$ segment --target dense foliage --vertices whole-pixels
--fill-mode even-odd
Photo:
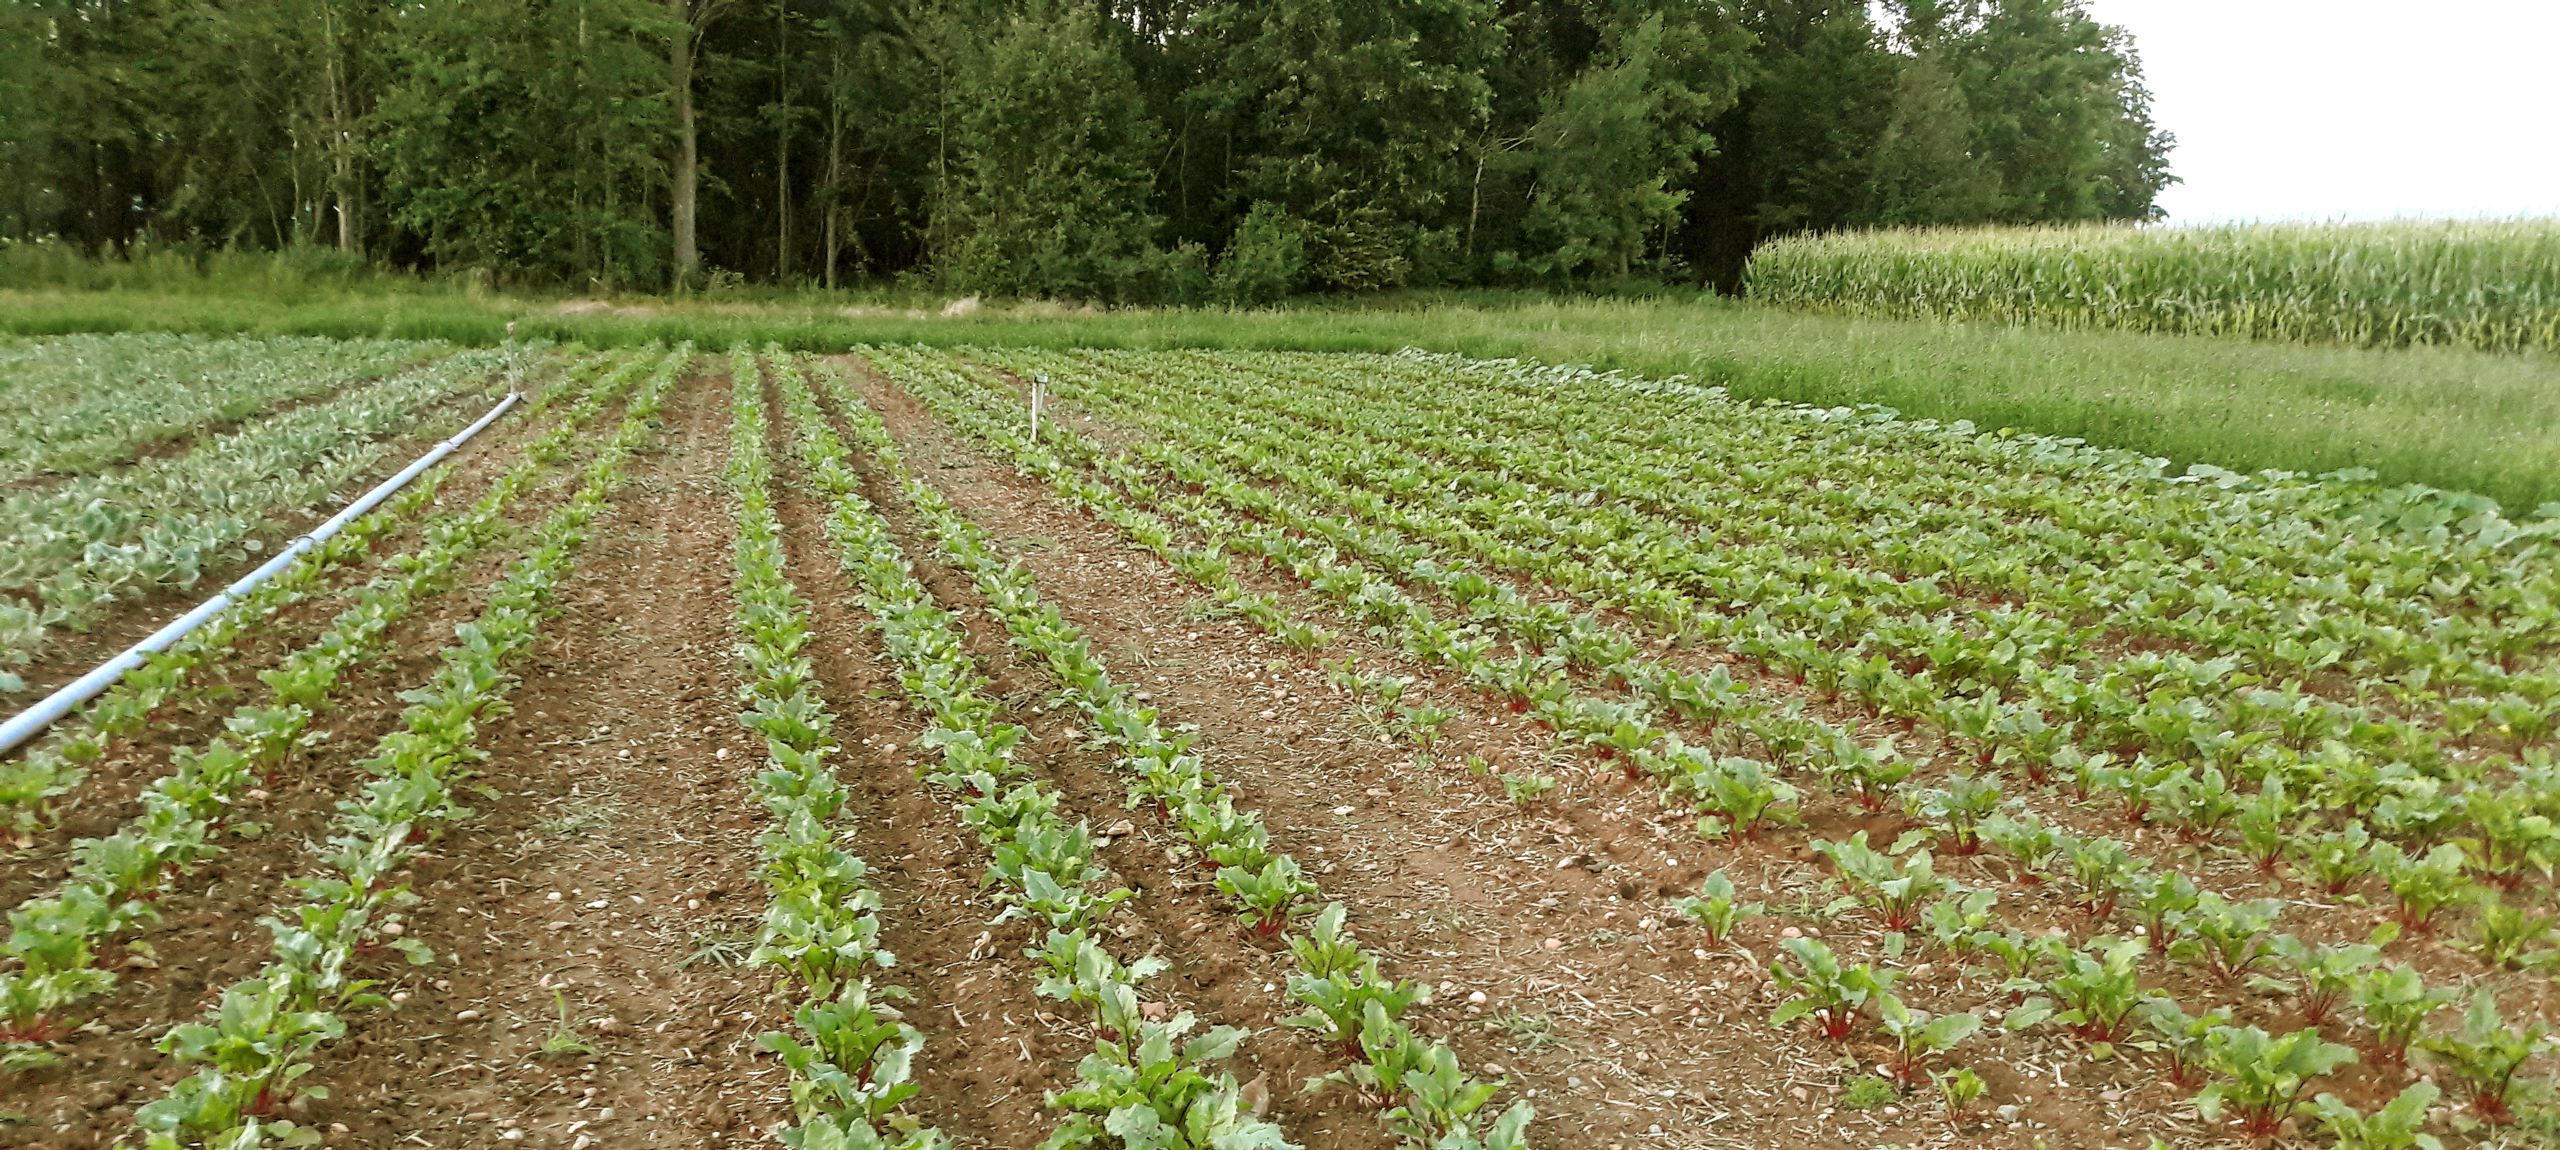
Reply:
[[[1756,251],[1747,270],[1748,291],[1758,298],[1863,313],[2326,341],[2370,346],[2451,345],[2503,351],[2560,349],[2560,228],[2545,220],[2178,228],[1925,229],[1790,237]]]
[[[1555,285],[1639,276],[1731,282],[1752,244],[1774,234],[1868,224],[2142,219],[2168,177],[2129,40],[2067,0],[1416,0],[466,0],[422,7],[330,0],[223,6],[202,1],[0,0],[0,239],[55,237],[84,251],[336,248],[379,263],[532,282],[649,287],[726,273],[762,281],[828,283],[911,274],[954,289],[1112,300],[1265,300],[1289,291],[1490,283]]]

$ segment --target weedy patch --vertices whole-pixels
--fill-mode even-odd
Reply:
[[[540,1046],[540,1055],[547,1058],[564,1058],[598,1054],[598,1048],[578,1032],[572,1021],[570,1011],[563,992],[555,990],[554,994],[557,1016],[554,1028]]]
[[[1843,1086],[1838,1103],[1844,1108],[1857,1111],[1874,1110],[1897,1102],[1901,1096],[1900,1090],[1891,1080],[1873,1075],[1863,1075],[1851,1079]]]
[[[733,968],[744,965],[756,946],[758,934],[752,931],[736,930],[700,930],[690,934],[688,945],[692,948],[681,964],[686,967],[710,966]]]
[[[1485,1019],[1485,1026],[1502,1034],[1518,1054],[1534,1054],[1556,1046],[1562,1039],[1552,1016],[1543,1012],[1525,1012],[1515,1008],[1507,1008]]]
[[[535,827],[541,835],[555,841],[567,841],[585,837],[610,826],[626,813],[624,808],[612,802],[590,798],[569,798],[553,803],[553,813],[538,822]]]

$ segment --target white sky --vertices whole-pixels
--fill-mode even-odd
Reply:
[[[2087,0],[2095,17],[2133,32],[2159,123],[2178,138],[2170,169],[2182,179],[2161,197],[2171,220],[2388,218],[2405,216],[2560,215],[2560,0]]]

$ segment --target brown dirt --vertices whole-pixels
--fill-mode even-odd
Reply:
[[[788,1111],[779,1067],[753,1055],[754,1035],[788,1022],[789,1007],[768,999],[769,980],[737,966],[762,908],[753,847],[766,816],[748,788],[756,763],[731,701],[727,520],[704,512],[724,499],[725,411],[714,384],[696,377],[669,404],[661,450],[645,458],[588,545],[507,718],[489,728],[482,817],[464,823],[418,867],[414,885],[426,898],[411,932],[451,957],[428,969],[392,972],[409,998],[397,1015],[365,1020],[313,1077],[333,1091],[310,1118],[347,1127],[357,1145],[388,1145],[416,1136],[441,1146],[711,1146],[749,1142]],[[564,1029],[594,1052],[544,1050]]]

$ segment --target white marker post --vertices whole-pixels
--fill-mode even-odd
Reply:
[[[1047,379],[1045,374],[1034,375],[1031,386],[1029,437],[1032,442],[1037,442],[1041,409],[1043,404]]]

